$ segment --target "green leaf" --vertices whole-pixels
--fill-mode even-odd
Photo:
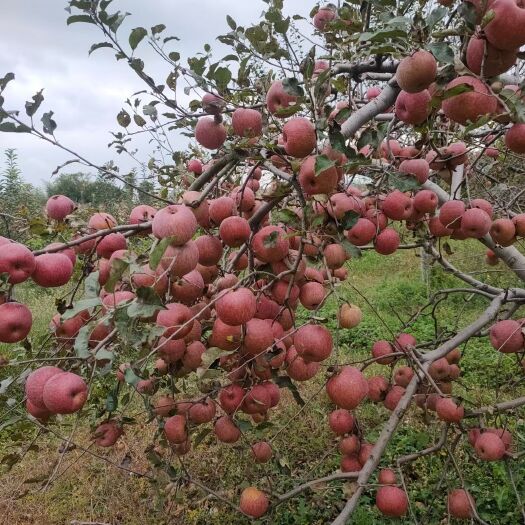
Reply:
[[[152,247],[152,251],[150,253],[149,266],[152,270],[156,270],[167,248],[171,242],[171,238],[165,238],[160,240],[157,244]]]
[[[301,111],[302,107],[300,104],[294,104],[287,107],[282,107],[275,113],[277,117],[283,118],[291,116],[295,114],[300,111]]]
[[[107,396],[105,405],[106,409],[106,411],[110,412],[110,413],[115,411],[118,407],[118,385],[114,389],[109,392]]]
[[[95,360],[101,362],[107,361],[112,362],[114,358],[114,353],[104,348],[100,348],[97,352],[95,356]]]
[[[26,114],[30,117],[31,117],[36,113],[44,99],[43,95],[42,94],[43,90],[41,90],[35,94],[32,98],[33,102],[26,101],[25,106]]]
[[[458,12],[465,22],[468,28],[475,29],[477,22],[478,15],[476,6],[470,2],[461,2],[457,9]]]
[[[141,115],[135,114],[133,117],[133,119],[136,125],[140,127],[141,127],[145,126],[147,122],[146,121]]]
[[[97,271],[89,274],[84,282],[84,298],[94,298],[99,296],[100,288],[100,284],[98,280],[99,278],[99,272]]]
[[[449,13],[448,9],[442,6],[440,6],[433,10],[432,10],[425,20],[427,28],[431,31],[435,25],[439,22]]]
[[[57,127],[57,126],[56,122],[52,119],[53,113],[54,115],[53,111],[49,111],[49,112],[43,114],[41,121],[43,125],[43,129],[44,133],[52,135]]]
[[[74,23],[78,23],[81,22],[85,23],[96,24],[90,15],[74,15],[69,17],[68,17],[66,22],[68,26]]]
[[[180,59],[180,53],[178,52],[170,52],[168,56],[173,62],[178,62]]]
[[[135,318],[140,317],[147,318],[153,316],[155,312],[163,308],[162,302],[156,293],[153,288],[145,287],[141,287],[136,290],[137,295],[137,299],[131,303],[127,310],[129,318]]]
[[[395,174],[393,173],[389,173],[388,181],[391,186],[398,190],[402,192],[413,190],[419,188],[420,184],[415,177],[408,175],[399,173]]]
[[[348,256],[353,258],[357,258],[361,257],[362,253],[360,249],[351,243],[347,239],[343,239],[341,243],[346,252]]]
[[[459,84],[455,86],[454,87],[447,90],[443,93],[442,100],[445,100],[461,94],[473,91],[473,87],[471,85],[467,84]]]
[[[315,160],[315,175],[316,177],[320,175],[321,173],[334,166],[335,166],[336,162],[335,161],[328,158],[327,156],[323,155],[318,155]]]
[[[123,109],[118,113],[117,117],[117,121],[119,125],[125,128],[128,127],[131,122],[131,118],[128,112]]]
[[[93,297],[95,298],[83,299],[78,301],[74,304],[72,308],[66,310],[62,315],[62,319],[65,320],[70,319],[79,313],[85,310],[93,308],[102,304],[99,297]]]
[[[139,44],[147,35],[147,31],[145,28],[141,27],[137,27],[132,30],[129,36],[129,44],[132,50],[135,50]]]
[[[102,48],[113,48],[113,46],[111,43],[107,42],[100,42],[102,43],[97,43],[92,45],[89,50],[88,55],[90,55],[96,50]]]
[[[106,291],[113,292],[116,284],[121,278],[124,273],[129,267],[130,262],[123,259],[116,259],[111,263],[110,275],[107,281],[104,286]]]
[[[89,347],[89,339],[94,326],[88,324],[81,327],[75,339],[74,348],[76,356],[82,358],[86,358],[90,356]]]
[[[2,92],[5,88],[9,82],[15,79],[15,75],[14,74],[10,72],[5,75],[5,76],[6,77],[0,78],[0,92]]]
[[[153,36],[162,32],[166,29],[166,25],[162,24],[159,24],[152,27],[151,28],[151,32]]]
[[[269,235],[265,237],[263,243],[265,248],[274,248],[277,244],[277,240],[278,242],[279,235],[278,231],[274,231],[269,234]]]
[[[280,222],[292,227],[299,227],[301,223],[300,219],[296,213],[291,210],[287,208],[283,208],[272,212],[272,220],[275,224]]]
[[[194,449],[195,448],[200,444],[201,444],[206,437],[210,434],[211,430],[211,428],[204,428],[198,433],[196,437],[192,439],[193,445]]]
[[[222,90],[226,88],[232,77],[232,74],[229,68],[224,67],[220,67],[216,69],[214,75],[214,79],[216,82],[219,89]]]
[[[360,214],[352,210],[348,210],[350,211],[345,212],[340,222],[341,225],[343,229],[347,230],[352,228],[357,222],[360,217]]]
[[[136,375],[132,368],[128,367],[125,371],[124,375],[124,379],[126,383],[134,386],[140,381],[140,377]]]
[[[445,42],[434,42],[427,44],[428,51],[432,53],[437,60],[442,63],[448,63],[450,64],[454,62],[454,53],[451,47]]]
[[[229,26],[232,30],[236,30],[237,26],[237,25],[233,18],[229,15],[227,15],[226,18],[226,20]]]
[[[295,400],[300,406],[304,406],[305,403],[300,394],[298,390],[296,385],[291,381],[290,377],[286,376],[279,376],[274,379],[275,383],[281,388],[288,388],[292,394]]]
[[[3,132],[8,132],[25,133],[30,132],[30,128],[28,126],[21,124],[23,125],[16,125],[15,123],[11,122],[5,122],[0,124],[0,131]]]
[[[304,89],[300,86],[298,78],[293,77],[291,78],[287,78],[283,79],[282,84],[285,91],[287,93],[294,96],[300,97],[304,95]]]

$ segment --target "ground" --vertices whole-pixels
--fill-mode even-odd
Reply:
[[[18,389],[14,386],[0,400],[4,407],[0,419],[0,523],[15,525],[63,525],[78,521],[116,524],[241,525],[249,522],[225,504],[207,495],[194,484],[166,484],[167,477],[161,473],[158,485],[130,474],[79,449],[65,452],[53,483],[46,484],[61,454],[61,440],[49,433],[34,439],[38,430],[31,422],[8,424],[24,412],[16,407],[8,409],[3,403]],[[303,482],[336,471],[340,460],[336,441],[327,428],[328,400],[322,387],[327,374],[323,373],[310,382],[298,386],[306,405],[301,411],[288,390],[283,391],[282,403],[263,430],[244,429],[247,440],[276,436],[273,442],[275,457],[269,464],[257,465],[251,461],[246,446],[217,444],[213,434],[200,433],[201,442],[182,461],[193,477],[235,503],[241,488],[252,483],[275,493],[282,493]],[[458,280],[435,267],[427,284],[421,279],[419,251],[405,250],[384,258],[370,251],[348,264],[349,277],[341,292],[341,296],[360,306],[364,313],[364,321],[358,327],[344,333],[340,340],[340,355],[347,363],[367,358],[373,341],[398,331],[427,301],[428,294],[437,289],[462,286]],[[519,494],[525,494],[525,460],[484,464],[475,458],[464,438],[456,450],[456,457],[466,484],[476,500],[479,514],[486,522],[511,525],[522,521],[517,500],[508,476],[510,467]],[[486,338],[474,338],[463,350],[462,375],[454,393],[464,399],[467,406],[524,395],[524,381],[514,356],[503,356],[492,350]],[[456,473],[448,460],[446,450],[428,458],[422,458],[403,469],[413,515],[397,523],[446,523],[445,497],[448,489],[461,486]],[[337,481],[314,489],[277,507],[275,511],[256,523],[278,525],[309,525],[330,523],[352,491],[352,483]],[[89,423],[94,416],[90,414],[75,430],[75,442],[113,463],[136,471],[153,473],[145,452],[153,435],[152,425],[127,426],[124,437],[109,451],[90,446]],[[436,442],[438,425],[427,425],[422,411],[412,408],[387,450],[382,465],[393,465],[396,457],[424,448]],[[502,286],[512,285],[507,272],[483,265],[483,247],[474,241],[450,243],[453,253],[451,260],[466,271],[482,274],[488,282]],[[453,330],[466,324],[486,305],[486,298],[461,294],[439,304],[436,317],[440,320],[439,329]],[[27,285],[20,298],[29,304],[36,318],[32,336],[34,343],[45,337],[48,322],[54,311],[54,296]],[[366,403],[358,410],[360,424],[368,442],[376,439],[389,413],[383,406]],[[393,521],[381,517],[374,508],[373,485],[363,498],[353,523],[358,525],[385,524]],[[435,327],[430,308],[407,329],[421,341],[433,339]],[[489,421],[513,430],[518,451],[525,445],[525,422],[522,416],[510,419],[495,415]],[[50,428],[64,437],[71,431],[76,419],[69,417]],[[329,326],[335,327],[335,308],[332,302],[322,310]],[[143,408],[138,402],[131,404],[128,414],[142,420]],[[0,346],[0,352],[11,357],[25,354],[23,349],[4,348]],[[369,374],[388,373],[384,366],[369,367]],[[21,431],[25,445],[13,441]],[[5,379],[11,371],[0,369],[0,379]],[[9,471],[9,464],[18,457],[22,457]],[[174,466],[182,472],[182,466],[175,461]]]

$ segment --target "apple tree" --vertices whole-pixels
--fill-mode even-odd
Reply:
[[[386,0],[314,5],[309,18],[285,15],[283,0],[268,0],[259,21],[245,28],[227,15],[228,32],[219,36],[220,59],[207,43],[197,56],[182,57],[165,24],[123,32],[122,25],[128,14],[112,10],[111,0],[70,0],[67,24],[89,24],[99,35],[89,53],[114,53],[118,64],[130,66],[146,87],[126,100],[110,145],[120,156],[133,152],[135,138],[148,135],[155,149],[144,162],[150,186],[133,183],[112,163],[97,166],[60,139],[60,116],[43,110],[43,92],[36,93],[21,112],[9,108],[9,89],[15,82],[12,72],[0,79],[0,132],[27,133],[67,153],[75,161],[131,188],[144,198],[121,223],[108,213],[98,212],[82,223],[73,200],[59,194],[45,204],[47,246],[37,251],[6,238],[0,239],[0,341],[26,350],[3,358],[1,393],[24,386],[24,394],[7,410],[13,426],[21,419],[73,443],[60,429],[65,415],[90,416],[95,447],[112,447],[133,421],[127,415],[128,405],[138,398],[145,404],[144,422],[156,429],[148,455],[155,471],[192,483],[249,517],[273,516],[281,504],[321,484],[355,480],[349,499],[332,516],[333,525],[349,523],[363,494],[371,495],[383,516],[400,517],[419,512],[409,504],[410,485],[402,470],[420,457],[444,453],[458,486],[444,495],[449,516],[483,523],[460,462],[515,462],[523,455],[511,427],[525,401],[523,389],[524,320],[519,313],[525,299],[524,206],[525,100],[521,46],[525,45],[525,8],[515,0],[418,2]],[[315,382],[330,406],[325,422],[339,441],[340,471],[298,483],[286,493],[274,493],[264,477],[230,501],[193,478],[183,459],[211,428],[220,443],[242,443],[259,464],[274,460],[272,418],[278,418],[283,388],[297,404],[297,417],[309,407],[301,395],[304,382]],[[354,260],[370,249],[386,257],[401,249],[418,250],[426,267],[440,266],[456,278],[459,287],[442,289],[388,339],[371,341],[367,359],[354,361],[339,337],[361,323],[362,314],[343,286]],[[488,337],[495,353],[512,364],[515,381],[505,381],[494,372],[498,396],[489,391],[482,402],[456,394],[462,377],[462,355],[470,340]],[[449,329],[436,321],[432,339],[416,340],[409,326],[426,311],[455,295],[480,296],[486,303],[473,320]],[[39,314],[17,300],[17,288],[28,279],[43,288],[68,286],[51,322],[50,335],[37,344],[31,337],[32,318]],[[409,411],[420,414],[439,437],[434,444],[385,463],[384,452]],[[502,287],[450,263],[450,239],[484,244],[487,263],[506,275]],[[369,404],[382,405],[389,411],[375,442],[369,442],[359,411]],[[148,45],[165,67],[165,78],[154,80],[139,52]],[[329,300],[337,303],[337,329],[330,330],[322,311]],[[185,151],[174,150],[173,137],[188,137]],[[381,365],[382,374],[370,374],[370,365]],[[517,489],[517,508],[525,515]],[[254,428],[267,435],[255,440]]]

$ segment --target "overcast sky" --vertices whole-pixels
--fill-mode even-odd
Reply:
[[[145,86],[123,62],[117,62],[111,49],[100,49],[88,57],[90,44],[104,40],[97,27],[86,24],[66,25],[66,2],[62,0],[1,0],[2,30],[0,34],[0,78],[11,71],[17,76],[5,92],[6,109],[23,109],[26,100],[43,88],[45,100],[42,109],[55,111],[54,117],[58,125],[56,136],[62,143],[99,165],[111,159],[128,170],[132,165],[106,146],[113,139],[109,133],[118,129],[115,118],[127,97]],[[203,49],[203,44],[208,43],[215,49],[219,44],[214,37],[229,31],[225,18],[228,13],[241,25],[256,22],[266,4],[259,0],[113,0],[113,9],[132,13],[120,28],[121,38],[128,35],[131,28],[142,26],[148,28],[161,22],[167,26],[166,35],[175,35],[181,39],[174,47],[184,59]],[[72,157],[68,154],[25,134],[0,133],[0,153],[9,148],[16,148],[24,177],[31,183],[41,185],[49,179],[55,167]],[[137,56],[145,57],[147,70],[159,83],[165,80],[164,64],[147,53],[147,45],[138,48]],[[306,17],[314,2],[302,0],[285,0],[285,11],[289,14],[299,13]],[[185,138],[173,137],[174,144],[183,145]]]

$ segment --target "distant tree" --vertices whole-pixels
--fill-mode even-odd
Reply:
[[[15,149],[8,149],[4,152],[5,156],[5,168],[0,174],[0,211],[1,215],[0,230],[0,235],[16,239],[20,239],[23,236],[22,229],[18,227],[17,222],[25,222],[26,219],[30,219],[32,214],[38,214],[44,202],[44,195],[42,191],[30,184],[24,181],[21,171],[18,165],[18,157]]]

